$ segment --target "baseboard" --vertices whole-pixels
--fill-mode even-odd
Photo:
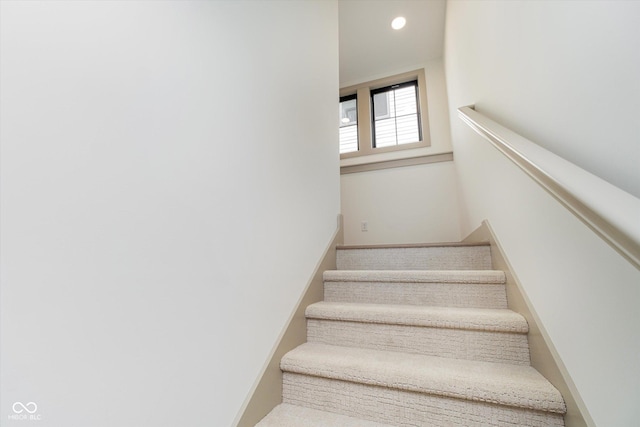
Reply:
[[[268,360],[243,405],[233,425],[237,427],[253,427],[273,409],[282,402],[282,372],[280,368],[280,360],[290,350],[306,342],[307,334],[305,312],[307,306],[323,300],[323,271],[336,269],[336,247],[343,244],[343,226],[342,215],[338,215],[338,225],[331,241],[325,250],[322,258],[318,263],[310,280],[303,294],[298,302],[271,353]]]
[[[541,322],[516,275],[489,222],[485,220],[480,227],[470,234],[463,242],[473,243],[488,242],[491,246],[492,263],[494,268],[505,272],[507,280],[506,284],[508,307],[524,316],[529,324],[528,340],[530,349],[531,365],[550,381],[561,393],[567,407],[565,422],[565,427],[595,427],[595,424],[580,396],[578,391]]]

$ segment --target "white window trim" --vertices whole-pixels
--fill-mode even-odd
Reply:
[[[340,154],[341,159],[366,156],[377,154],[419,148],[431,146],[428,116],[428,107],[424,69],[412,71],[351,86],[340,89],[340,97],[357,94],[358,116],[358,151]],[[422,140],[412,143],[386,147],[374,148],[372,130],[372,111],[370,97],[370,90],[418,79],[420,120],[422,131]]]

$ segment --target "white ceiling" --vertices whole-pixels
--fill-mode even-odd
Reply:
[[[429,60],[441,57],[443,49],[445,11],[446,7],[445,0],[339,0],[340,87],[343,87],[391,74],[408,68],[422,65]],[[404,29],[398,31],[391,29],[391,20],[398,16],[403,16],[408,20]]]

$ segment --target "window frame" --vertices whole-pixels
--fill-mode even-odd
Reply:
[[[416,97],[416,117],[419,137],[418,141],[422,141],[422,131],[420,109],[421,111],[420,104],[419,85],[417,79],[413,79],[411,80],[394,84],[375,89],[370,89],[371,114],[372,132],[372,148],[383,148],[381,147],[376,147],[376,133],[375,131],[376,127],[375,95],[382,93],[388,93],[403,88],[410,87],[414,88]],[[391,113],[389,110],[389,100],[387,96],[387,111],[386,118],[392,118]],[[397,134],[396,137],[396,143],[393,147],[406,144],[399,144],[397,140]],[[392,116],[397,119],[398,116]]]
[[[343,88],[340,91],[340,97],[356,95],[358,120],[358,151],[340,154],[340,159],[345,159],[383,153],[426,147],[431,145],[429,128],[426,83],[424,69],[420,69]],[[375,148],[373,140],[373,109],[371,91],[399,84],[415,81],[416,79],[418,83],[418,112],[419,132],[421,139],[415,142],[392,146]]]

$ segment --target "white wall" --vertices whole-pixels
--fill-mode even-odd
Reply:
[[[640,367],[637,362],[640,346],[638,302],[640,298],[640,273],[502,155],[457,118],[456,107],[476,103],[479,111],[628,191],[638,194],[638,122],[630,119],[638,113],[640,62],[637,47],[640,31],[635,23],[640,15],[640,4],[629,2],[500,2],[450,1],[447,6],[445,60],[454,150],[463,204],[462,234],[468,233],[484,219],[488,219],[505,251],[595,424],[603,426],[628,426],[640,420]]]
[[[415,243],[453,241],[460,240],[456,178],[453,172],[453,162],[438,163],[341,175],[341,206],[344,219],[344,233],[345,244]],[[433,155],[452,151],[450,135],[446,88],[443,63],[441,59],[428,62],[425,66],[431,142],[430,147],[345,159],[340,162],[343,166],[399,158],[404,156]],[[368,222],[368,232],[362,232],[360,224],[364,221]],[[409,70],[398,70],[397,73]]]
[[[346,244],[416,243],[458,241],[459,237],[457,193],[454,186],[456,178],[453,161],[341,175],[341,205],[344,218],[344,238]],[[368,232],[360,231],[363,220],[368,223]]]
[[[463,105],[474,104],[492,118],[564,158],[632,194],[640,198],[640,122],[637,118],[640,111],[640,46],[637,42],[640,38],[640,2],[615,1],[481,1],[449,1],[449,29],[446,41],[448,70],[464,70],[464,79],[448,82],[451,98],[460,104],[449,105],[453,110]]]
[[[2,397],[0,414],[2,426],[230,426],[333,233],[339,208],[338,147],[335,119],[338,91],[337,4],[329,0],[299,2],[233,2],[2,2],[1,20],[1,174],[1,303]],[[41,421],[10,421],[13,402],[36,402]]]

